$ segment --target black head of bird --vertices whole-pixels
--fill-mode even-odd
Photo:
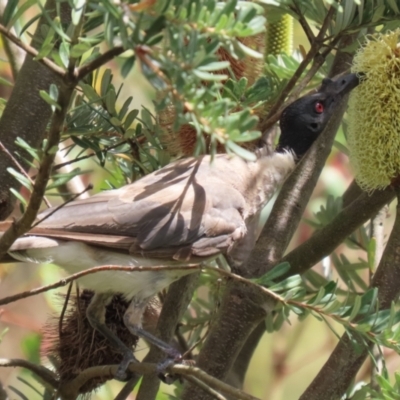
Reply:
[[[254,162],[247,162],[236,156],[221,154],[216,155],[213,160],[208,156],[179,160],[131,184],[118,189],[100,193],[88,199],[74,201],[57,210],[51,208],[37,217],[44,220],[13,244],[9,252],[12,257],[24,261],[55,263],[71,274],[93,267],[105,265],[136,266],[185,265],[189,262],[199,264],[222,253],[229,256],[237,268],[244,259],[232,257],[236,250],[244,248],[246,240],[254,241],[254,225],[261,210],[282,182],[295,166],[295,160],[303,155],[323,130],[335,110],[334,105],[358,83],[357,77],[351,74],[334,81],[326,79],[317,93],[301,98],[284,110],[281,120],[281,138],[276,152],[271,155],[261,157]],[[132,334],[143,336],[175,358],[176,353],[158,339],[147,333],[141,328],[142,316],[149,299],[178,278],[195,270],[182,270],[160,270],[136,272],[104,271],[79,278],[82,286],[97,292],[87,310],[87,315],[91,325],[102,333],[125,356],[119,371],[119,377],[123,376],[127,367],[134,359],[131,351],[102,322],[105,308],[114,294],[120,293],[131,303],[124,317],[124,324]],[[9,227],[11,223],[1,223],[0,232]]]
[[[336,109],[336,104],[340,102],[350,91],[358,85],[359,79],[356,74],[349,74],[334,80],[328,78],[324,79],[321,86],[316,93],[300,98],[287,107],[282,113],[280,120],[281,134],[277,150],[278,152],[286,150],[292,150],[298,159],[302,157],[325,128]]]

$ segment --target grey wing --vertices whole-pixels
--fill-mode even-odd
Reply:
[[[73,240],[76,232],[76,240],[98,245],[96,236],[115,235],[121,238],[121,248],[126,249],[127,238],[132,238],[130,252],[162,257],[187,258],[191,256],[207,256],[228,250],[236,240],[244,235],[246,231],[245,223],[242,213],[246,203],[240,192],[220,178],[212,175],[196,174],[202,160],[191,159],[169,168],[165,168],[123,188],[99,194],[87,199],[73,202],[55,212],[41,223],[36,231],[43,235],[61,238],[63,231],[66,239]],[[38,217],[42,218],[52,212],[51,208]],[[104,240],[100,245],[107,245]],[[113,242],[112,247],[119,247]]]

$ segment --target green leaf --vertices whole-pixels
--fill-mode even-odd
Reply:
[[[202,65],[197,68],[198,70],[203,71],[209,71],[207,72],[214,71],[219,71],[223,69],[227,68],[230,66],[230,62],[228,61],[216,61],[206,65]]]
[[[376,238],[374,237],[372,237],[369,242],[368,245],[367,251],[368,259],[368,264],[371,272],[374,272],[376,267],[375,263],[376,253]]]
[[[38,55],[33,59],[38,60],[40,60],[47,56],[52,50],[55,45],[56,41],[55,39],[54,41],[55,31],[53,28],[49,27],[45,38],[42,45],[41,46]]]
[[[54,110],[54,108],[61,110],[61,108],[59,104],[45,91],[44,90],[40,90],[39,93],[41,98],[53,108],[53,112]]]
[[[6,169],[11,175],[15,177],[18,181],[20,183],[30,191],[32,191],[33,187],[33,186],[30,180],[24,175],[10,167]]]
[[[8,0],[4,9],[3,16],[2,14],[2,19],[3,25],[6,25],[6,27],[14,14],[16,12],[19,1],[20,0]]]
[[[361,306],[361,296],[358,296],[358,294],[355,298],[354,304],[350,315],[348,319],[350,323],[358,314]]]
[[[62,42],[59,49],[59,55],[62,62],[64,66],[65,67],[67,68],[69,64],[69,60],[70,54],[69,49],[70,51],[70,46],[68,43],[64,42]]]
[[[223,74],[213,74],[208,72],[202,71],[198,69],[194,69],[192,73],[202,80],[207,81],[222,81],[227,79],[228,77],[227,75]]]
[[[27,202],[21,194],[13,188],[8,189],[10,190],[10,191],[21,203],[22,204],[26,207],[27,206]]]
[[[256,161],[256,157],[255,154],[239,146],[235,143],[230,140],[228,140],[226,144],[226,147],[240,157],[248,161]]]
[[[125,60],[121,68],[121,74],[123,78],[126,78],[131,71],[134,66],[136,59],[136,57],[135,56],[131,56]]]
[[[71,18],[73,25],[77,26],[78,25],[80,20],[86,4],[86,0],[74,0],[73,3],[73,5],[71,13]]]
[[[6,79],[2,77],[0,77],[0,84],[5,86],[12,87],[14,86],[13,83],[12,83]]]
[[[82,56],[85,52],[89,51],[92,47],[93,46],[88,43],[84,42],[80,42],[72,47],[70,53],[72,58],[78,58]]]
[[[270,287],[270,291],[271,290],[275,292],[286,290],[285,291],[301,285],[302,284],[302,280],[300,276],[301,275],[295,275],[288,278],[281,282]]]
[[[291,267],[289,263],[288,262],[284,262],[277,265],[271,270],[259,278],[255,279],[255,283],[262,285],[266,285],[270,284],[273,280],[285,274],[289,271]]]
[[[18,8],[11,18],[7,24],[4,20],[4,13],[3,16],[3,24],[7,25],[8,28],[15,25],[16,22],[25,12],[27,10],[31,7],[36,4],[37,0],[28,0],[18,7]]]

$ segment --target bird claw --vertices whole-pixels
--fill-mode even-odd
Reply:
[[[117,371],[115,375],[115,379],[119,381],[125,382],[133,377],[134,374],[129,371],[129,365],[134,362],[137,362],[136,358],[133,356],[132,352],[126,353],[125,352],[123,359],[119,365]]]
[[[166,373],[166,369],[178,363],[185,365],[192,366],[195,364],[194,360],[183,360],[182,355],[176,351],[175,357],[169,357],[165,360],[157,365],[157,375],[161,381],[167,384],[171,384],[175,382],[180,376],[175,374]]]

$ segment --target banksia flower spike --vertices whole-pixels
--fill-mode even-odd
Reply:
[[[349,103],[349,119],[348,140],[350,151],[350,157],[358,184],[365,190],[381,189],[391,184],[394,179],[400,175],[400,48],[399,44],[400,28],[398,30],[384,34],[378,34],[369,38],[367,42],[359,51],[354,58],[352,71],[362,75],[362,82],[352,93]]]

